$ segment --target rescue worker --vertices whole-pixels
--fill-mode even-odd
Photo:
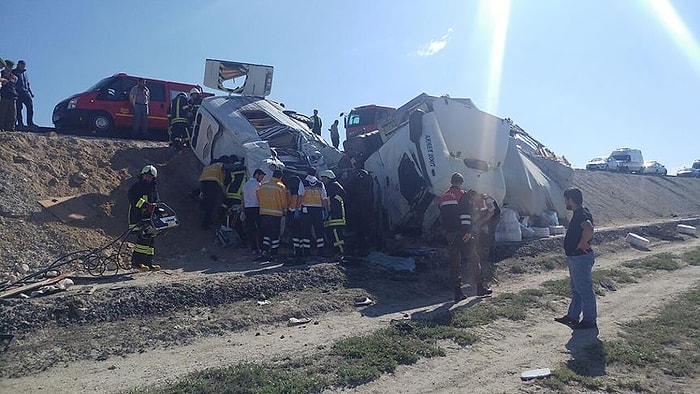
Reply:
[[[325,247],[323,222],[326,218],[327,214],[324,207],[328,198],[324,184],[315,177],[317,173],[315,168],[310,168],[307,172],[307,176],[300,182],[299,191],[300,200],[299,205],[302,229],[301,230],[302,237],[301,244],[303,251],[303,255],[307,256],[311,255],[311,240],[315,235],[315,247],[316,253],[320,253]]]
[[[284,177],[284,182],[290,194],[288,218],[287,222],[291,237],[293,250],[293,255],[296,257],[301,256],[303,251],[301,245],[301,220],[300,211],[298,207],[300,199],[299,192],[299,188],[301,180],[297,175],[289,175]]]
[[[272,174],[270,181],[262,184],[257,193],[260,208],[260,212],[262,231],[262,240],[263,256],[274,256],[278,254],[280,243],[281,221],[284,214],[288,208],[289,200],[289,193],[286,187],[281,180],[283,173],[281,170],[275,170]]]
[[[220,157],[208,166],[204,167],[199,178],[200,186],[201,204],[201,208],[203,212],[203,218],[201,224],[202,230],[207,230],[209,226],[216,222],[218,218],[220,208],[224,200],[224,171],[223,169],[225,157]]]
[[[240,218],[240,214],[242,211],[243,187],[247,179],[245,167],[235,154],[229,157],[228,163],[223,166],[225,176],[224,177],[224,207],[226,210],[228,219],[227,223],[227,227],[234,229],[237,233],[241,240],[245,240],[246,238]]]
[[[138,181],[129,188],[128,193],[128,197],[130,205],[128,214],[129,218],[129,228],[136,232],[137,238],[132,255],[131,267],[143,271],[157,271],[161,268],[158,264],[153,264],[153,258],[155,253],[154,244],[155,233],[149,230],[148,223],[143,223],[150,219],[156,203],[160,201],[156,185],[157,175],[157,169],[152,165],[146,165],[141,171],[138,177]]]
[[[491,290],[484,285],[483,277],[480,265],[476,241],[472,239],[471,204],[467,196],[467,192],[463,190],[464,178],[460,173],[453,173],[450,188],[444,191],[438,199],[438,204],[440,212],[440,219],[447,239],[451,278],[454,290],[454,301],[458,302],[466,298],[461,288],[461,268],[462,258],[466,257],[472,281],[476,284],[476,296],[483,296],[493,294]]]
[[[188,112],[189,116],[190,132],[193,128],[195,123],[196,117],[198,110],[201,105],[202,101],[201,93],[200,88],[194,87],[189,92],[190,96],[189,101],[189,110]]]
[[[169,124],[168,132],[169,134],[171,145],[179,152],[189,145],[189,128],[190,120],[188,99],[185,93],[180,92],[172,101],[167,113]]]
[[[475,216],[473,223],[478,233],[479,256],[481,257],[481,266],[484,271],[485,281],[489,282],[494,279],[496,259],[495,240],[495,233],[500,215],[500,208],[495,199],[487,194],[478,193],[473,190],[468,190],[467,195],[472,204],[473,212]]]
[[[327,203],[324,209],[328,212],[324,225],[327,238],[332,245],[332,249],[336,257],[343,258],[345,251],[344,235],[346,223],[345,206],[345,198],[346,194],[344,188],[336,179],[335,173],[331,170],[325,170],[319,174],[324,185],[325,185],[328,196]]]

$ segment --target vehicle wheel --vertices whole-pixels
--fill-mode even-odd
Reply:
[[[660,175],[662,176],[666,176],[667,174],[667,170],[664,170],[662,174]]]
[[[96,113],[93,117],[90,123],[91,129],[98,134],[103,134],[101,135],[107,134],[113,130],[114,124],[111,116],[105,113]]]

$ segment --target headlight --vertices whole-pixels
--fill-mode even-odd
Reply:
[[[78,98],[74,98],[70,100],[69,101],[67,105],[67,109],[75,109],[77,104]]]

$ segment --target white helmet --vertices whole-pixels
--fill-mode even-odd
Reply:
[[[155,178],[156,176],[157,178],[157,170],[155,166],[151,165],[147,165],[141,170],[141,174],[149,174]]]
[[[200,88],[194,87],[189,91],[189,95],[196,94],[200,95],[201,93],[199,89]]]
[[[326,177],[330,179],[335,179],[336,177],[333,171],[331,170],[324,170],[319,173],[320,178],[321,177]]]

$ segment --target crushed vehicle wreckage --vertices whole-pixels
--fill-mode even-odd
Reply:
[[[288,173],[303,175],[309,167],[335,170],[341,180],[349,183],[349,194],[364,194],[361,211],[368,211],[370,206],[374,208],[370,214],[348,212],[348,225],[357,217],[380,218],[378,226],[393,232],[416,229],[424,234],[433,234],[438,218],[438,209],[434,201],[449,186],[452,172],[461,172],[465,179],[465,187],[493,196],[501,206],[515,210],[519,215],[538,217],[553,211],[561,218],[567,215],[561,195],[573,182],[573,170],[563,157],[557,156],[509,119],[500,118],[482,111],[468,98],[437,97],[422,93],[393,112],[378,125],[378,130],[350,137],[342,153],[309,129],[307,116],[287,109],[279,103],[265,98],[271,91],[273,67],[207,59],[204,85],[230,94],[205,98],[195,118],[191,147],[202,164],[207,165],[222,156],[234,154],[244,159],[249,177],[256,168],[267,168],[272,164]],[[233,88],[224,87],[225,81],[246,78],[241,85]]]

